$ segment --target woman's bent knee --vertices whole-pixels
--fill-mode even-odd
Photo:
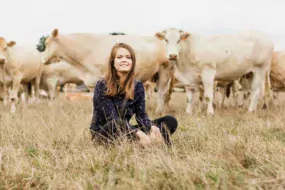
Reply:
[[[171,134],[175,132],[177,128],[178,124],[178,122],[175,117],[174,117],[170,115],[166,115],[168,116],[164,116],[163,119],[166,124],[167,125],[169,129]]]

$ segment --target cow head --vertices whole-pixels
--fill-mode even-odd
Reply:
[[[55,57],[59,57],[59,55],[57,55],[58,48],[59,42],[58,35],[59,37],[58,30],[59,29],[55,29],[51,32],[53,33],[47,37],[44,42],[45,50],[41,53],[42,58],[42,62],[43,64],[47,64],[49,61]]]
[[[170,60],[178,60],[179,58],[179,54],[181,47],[181,43],[187,39],[190,35],[190,34],[181,30],[180,30],[172,28],[156,33],[154,36],[160,40],[164,41],[165,45],[166,45],[167,57]]]
[[[8,48],[9,48],[15,45],[17,43],[13,41],[8,42],[4,39],[6,38],[0,37],[0,64],[5,64],[7,61],[7,55],[8,51],[7,53]]]

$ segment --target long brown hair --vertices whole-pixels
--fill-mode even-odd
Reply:
[[[107,83],[107,88],[106,95],[113,96],[117,95],[119,93],[125,93],[125,99],[133,99],[134,97],[134,75],[135,71],[136,59],[134,51],[132,47],[127,44],[123,43],[118,43],[113,46],[113,47],[110,54],[107,71],[105,78],[105,79]],[[114,62],[117,52],[119,48],[123,48],[128,50],[130,53],[132,61],[132,67],[130,71],[128,72],[127,76],[124,81],[120,82],[119,86],[121,90],[118,93],[117,86],[117,82],[119,79],[118,75],[117,77],[117,72],[114,66]]]

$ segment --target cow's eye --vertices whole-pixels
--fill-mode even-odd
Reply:
[[[178,40],[177,43],[178,45],[180,42],[180,40]]]
[[[165,40],[168,44],[168,40],[166,39]]]

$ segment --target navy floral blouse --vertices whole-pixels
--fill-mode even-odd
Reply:
[[[106,80],[102,79],[96,83],[94,92],[93,101],[93,116],[91,125],[90,129],[97,131],[105,125],[109,121],[120,119],[120,109],[124,101],[124,94],[118,94],[113,97],[105,95],[106,89]],[[145,127],[149,130],[152,124],[145,110],[145,95],[144,88],[143,84],[139,81],[135,80],[134,99],[132,100],[126,100],[125,105],[124,118],[128,125],[131,118],[135,113],[136,120],[139,127]]]

